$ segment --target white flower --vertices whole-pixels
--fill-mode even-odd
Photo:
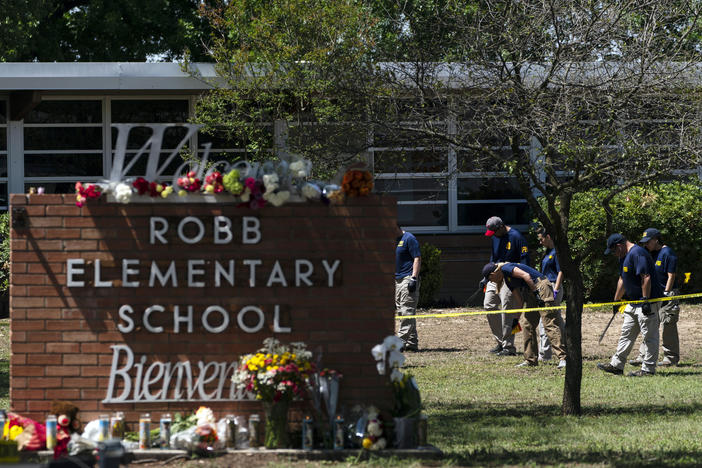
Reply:
[[[277,207],[283,205],[290,197],[290,192],[286,191],[272,192],[267,191],[263,194],[263,198],[268,201],[273,205]]]
[[[379,360],[376,364],[377,370],[380,376],[381,375],[385,375],[385,361],[383,360]]]
[[[403,373],[397,368],[393,368],[393,369],[390,375],[390,380],[393,382],[400,382],[403,378]]]
[[[132,193],[132,188],[128,185],[124,183],[118,183],[114,189],[114,196],[117,202],[125,204],[129,203],[131,199]]]
[[[397,351],[390,351],[388,355],[387,361],[390,368],[398,368],[402,366],[405,362],[405,358],[403,354]]]
[[[263,175],[263,183],[267,192],[271,192],[277,189],[279,185],[279,179],[277,174],[273,173],[274,174],[267,174]]]
[[[389,335],[384,339],[383,344],[385,348],[391,351],[399,351],[403,345],[403,341],[395,335]]]
[[[371,448],[371,450],[381,450],[386,448],[386,442],[385,438],[381,438],[376,441]]]
[[[293,178],[302,178],[307,176],[306,166],[304,160],[299,160],[290,164],[289,168]]]
[[[316,184],[307,183],[303,185],[301,190],[304,197],[309,200],[319,200],[322,194],[321,190]]]
[[[386,351],[386,347],[382,344],[378,344],[372,348],[371,352],[375,360],[379,360],[384,359]]]

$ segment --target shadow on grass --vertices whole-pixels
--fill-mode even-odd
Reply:
[[[699,467],[702,452],[693,450],[687,451],[681,450],[658,453],[634,450],[628,451],[611,450],[593,451],[574,451],[566,449],[542,449],[530,447],[526,449],[517,451],[511,451],[496,449],[481,449],[473,451],[444,453],[451,464],[463,466],[499,466],[544,465],[548,466],[568,464],[579,466],[583,464],[600,464],[610,467]]]
[[[696,448],[663,451],[642,447],[637,450],[606,447],[600,444],[578,448],[566,445],[554,447],[546,441],[552,433],[571,432],[574,418],[561,417],[561,407],[554,405],[531,405],[527,408],[506,407],[448,403],[437,405],[434,418],[442,423],[430,427],[431,431],[451,448],[444,451],[445,455],[453,464],[465,466],[540,465],[578,464],[589,463],[620,467],[687,466],[700,466],[702,451]],[[584,408],[582,417],[607,415],[638,416],[685,415],[695,412],[702,412],[702,404],[691,404],[672,407],[664,405],[643,405],[635,407],[614,408],[603,405]]]
[[[483,418],[528,418],[533,421],[546,421],[553,422],[553,417],[562,415],[560,405],[536,405],[529,403],[528,407],[520,408],[512,405],[506,406],[488,406],[482,405],[478,406],[468,403],[443,403],[439,402],[432,405],[438,407],[439,419],[455,417],[466,418],[472,420]],[[669,402],[657,405],[641,404],[635,406],[615,407],[605,404],[582,407],[582,417],[591,416],[598,416],[603,414],[612,415],[648,415],[652,416],[681,414],[685,415],[696,412],[702,412],[702,403],[682,404],[673,405]]]
[[[411,354],[437,352],[445,353],[460,352],[465,352],[468,350],[465,348],[420,348],[420,349],[416,351],[412,351]]]

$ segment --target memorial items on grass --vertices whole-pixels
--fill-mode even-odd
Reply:
[[[68,455],[68,445],[71,439],[71,434],[80,432],[81,428],[81,423],[78,417],[79,408],[70,402],[54,400],[51,404],[51,414],[56,416],[57,427],[56,442],[54,449],[54,458],[58,458],[62,456]]]
[[[253,354],[248,354],[240,357],[239,365],[232,378],[235,385],[254,395],[257,399],[263,402],[266,415],[264,444],[266,448],[279,448],[286,447],[288,443],[287,414],[290,403],[296,398],[303,398],[308,380],[315,371],[315,367],[311,360],[312,354],[306,347],[304,343],[299,342],[286,345],[274,338],[266,338],[263,343],[263,347]]]
[[[341,373],[333,369],[324,368],[310,375],[307,388],[315,414],[314,420],[315,432],[320,435],[322,448],[333,448],[334,442],[334,434],[336,421],[338,416],[337,411],[340,383],[343,377]],[[318,370],[321,366],[318,358],[317,365]]]
[[[400,370],[405,361],[405,356],[400,352],[403,342],[397,337],[392,335],[385,338],[383,342],[375,346],[371,352],[376,361],[376,366],[380,375],[388,375],[393,392],[394,400],[392,412],[393,419],[394,439],[393,445],[398,448],[412,448],[417,446],[418,419],[422,408],[421,397],[417,383],[413,376]]]

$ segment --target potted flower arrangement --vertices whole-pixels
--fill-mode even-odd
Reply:
[[[417,446],[417,430],[418,418],[421,412],[422,406],[420,393],[414,377],[408,373],[403,373],[400,369],[404,363],[405,359],[400,350],[403,343],[397,336],[392,335],[385,338],[384,342],[375,346],[371,352],[376,361],[376,364],[379,374],[384,375],[388,373],[394,396],[394,406],[392,411],[395,437],[394,445],[398,448],[413,448]]]
[[[306,347],[304,343],[299,342],[288,345],[281,344],[279,340],[272,338],[267,338],[263,343],[263,347],[253,354],[248,354],[240,357],[239,365],[232,378],[235,386],[255,395],[256,399],[263,402],[266,416],[264,444],[266,448],[279,448],[286,447],[288,443],[287,416],[290,403],[293,399],[304,395],[307,382],[309,378],[315,371],[315,367],[311,360],[312,354]]]

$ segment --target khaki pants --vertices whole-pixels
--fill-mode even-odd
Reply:
[[[565,348],[562,341],[561,329],[558,322],[558,317],[561,315],[559,310],[536,310],[532,312],[525,312],[522,320],[522,324],[524,335],[524,356],[526,361],[534,364],[538,364],[538,349],[537,328],[539,324],[539,320],[543,321],[546,335],[551,343],[551,347],[556,356],[560,360],[566,360]],[[553,292],[551,284],[548,280],[540,280],[536,285],[539,296],[545,302],[547,307],[553,306]],[[525,306],[531,308],[537,307],[536,300],[532,292],[522,288],[520,292],[525,300]],[[549,301],[543,299],[548,297]]]
[[[664,355],[663,359],[677,365],[680,359],[679,352],[679,338],[677,324],[679,316],[679,307],[677,299],[669,301],[662,302],[658,313],[660,325],[662,328],[661,343]],[[645,347],[642,341],[639,351],[638,361],[644,361]]]
[[[553,352],[552,348],[544,327],[543,320],[541,320],[538,327],[540,344],[539,349],[539,360],[551,360]],[[562,343],[564,342],[565,332],[565,322],[562,316],[561,310],[558,310],[556,320],[561,332]],[[563,288],[558,293],[553,302],[553,306],[557,306],[560,305],[563,297]]]
[[[515,335],[512,334],[512,324],[514,319],[519,319],[520,313],[504,313],[498,314],[495,313],[486,315],[493,336],[496,342],[505,350],[516,352],[514,343]],[[485,293],[484,306],[484,310],[506,310],[516,308],[516,302],[509,288],[503,282],[499,291],[497,289],[497,284],[493,282],[488,282]]]
[[[624,310],[624,318],[621,333],[616,352],[612,357],[610,363],[614,367],[623,370],[628,356],[634,345],[636,339],[640,332],[643,338],[644,356],[641,369],[651,373],[655,373],[659,351],[659,317],[658,312],[660,308],[660,302],[654,302],[650,303],[652,313],[647,316],[643,315],[641,305],[633,306],[629,303]]]
[[[412,294],[408,290],[408,286],[411,276],[407,276],[401,279],[396,279],[395,299],[397,315],[404,316],[411,316],[415,315],[418,302],[420,286],[419,278],[416,289]],[[403,340],[405,347],[417,348],[418,344],[418,337],[415,319],[404,319],[400,321],[400,325],[398,333],[398,337]]]

